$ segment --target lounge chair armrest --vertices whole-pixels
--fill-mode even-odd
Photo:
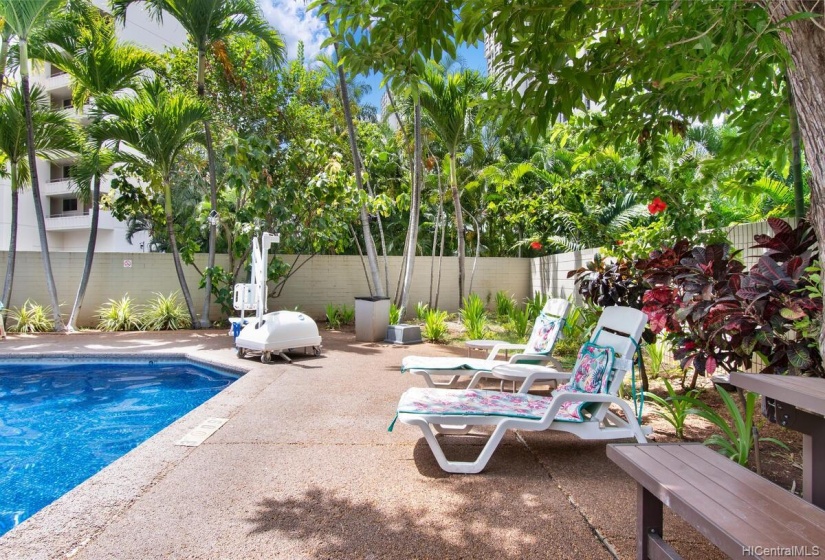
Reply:
[[[555,358],[549,355],[541,354],[516,354],[510,357],[509,362],[511,364],[527,361],[534,362],[538,362],[542,364],[546,364],[550,363],[557,370],[563,369],[561,363]]]
[[[488,360],[494,360],[498,354],[502,351],[517,350],[525,350],[527,346],[523,344],[507,343],[497,343],[491,350],[487,357]]]

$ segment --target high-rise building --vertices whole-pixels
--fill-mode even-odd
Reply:
[[[40,159],[37,166],[41,196],[40,200],[45,216],[47,239],[50,251],[86,251],[91,223],[90,205],[79,199],[70,179],[77,158],[66,158],[50,162]],[[153,21],[139,4],[129,8],[125,24],[117,24],[118,38],[159,52],[171,46],[180,46],[186,41],[186,34],[173,17],[165,18],[162,27]],[[82,125],[88,123],[88,107],[79,112],[73,107],[69,76],[58,67],[45,63],[34,68],[30,81],[42,87],[49,97],[52,108],[66,111]],[[131,244],[126,241],[127,225],[115,219],[109,211],[100,211],[96,252],[149,251],[148,235],[144,233],[135,234]],[[40,247],[34,203],[30,188],[19,192],[17,249],[23,251],[38,251]],[[10,182],[0,179],[0,250],[7,250],[10,236],[11,206]],[[101,182],[101,194],[108,193],[110,186],[110,177],[104,177]],[[105,10],[105,0],[95,0],[95,4]]]

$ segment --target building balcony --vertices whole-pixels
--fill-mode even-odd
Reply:
[[[62,195],[74,193],[74,189],[69,179],[54,179],[41,186],[41,194],[44,194],[48,196]]]
[[[68,74],[64,73],[54,76],[49,76],[40,78],[36,81],[41,84],[44,89],[47,93],[60,95],[71,96],[70,82],[70,78]]]
[[[83,212],[56,214],[51,215],[45,219],[46,230],[51,232],[68,231],[89,230],[91,227],[91,216],[88,210]],[[114,230],[117,222],[108,211],[101,211],[99,217],[98,230]]]

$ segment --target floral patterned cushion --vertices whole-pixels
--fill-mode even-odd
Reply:
[[[572,374],[570,382],[560,385],[552,392],[553,398],[564,392],[585,393],[592,393],[607,392],[611,378],[614,353],[613,348],[597,346],[591,343],[585,343],[580,350],[578,358]],[[583,411],[593,409],[594,403],[569,401],[562,404],[555,420],[574,422],[584,422]]]
[[[429,388],[409,388],[402,396],[397,409],[398,413],[466,416],[494,416],[537,420],[542,418],[552,404],[552,397],[545,397],[527,394],[515,394],[473,389],[469,390],[437,389]],[[563,421],[582,422],[581,414],[577,417],[566,408],[562,407],[555,419]]]
[[[570,387],[577,391],[591,393],[607,392],[609,385],[614,357],[614,350],[609,347],[600,346],[587,342],[581,348],[571,376]]]
[[[558,318],[540,314],[536,321],[530,338],[527,344],[526,353],[538,354],[542,354],[546,355],[552,352],[561,330],[562,320]]]

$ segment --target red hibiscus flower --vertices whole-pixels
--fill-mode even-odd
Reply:
[[[623,245],[624,241],[622,240],[619,240],[615,241],[615,243],[618,247],[619,246]]]
[[[530,243],[530,247],[535,250],[539,250],[542,248],[542,244],[541,243],[537,241],[534,241]]]
[[[649,212],[653,215],[662,212],[667,209],[667,204],[663,201],[662,201],[660,197],[655,197],[652,202],[647,205]]]

